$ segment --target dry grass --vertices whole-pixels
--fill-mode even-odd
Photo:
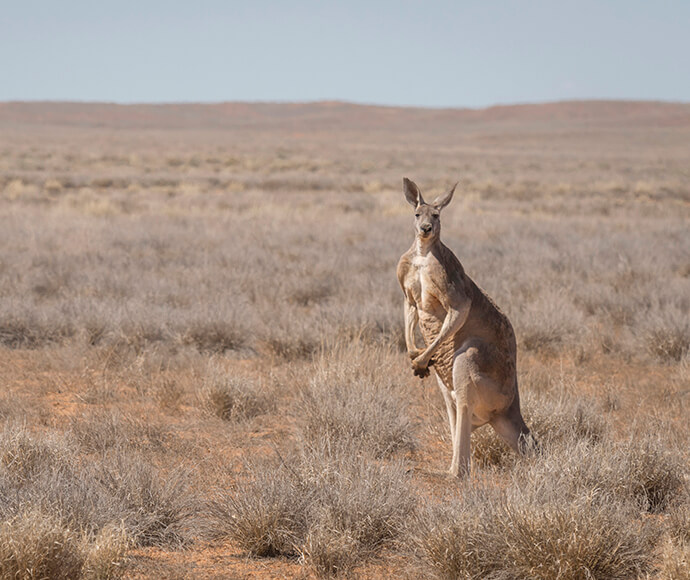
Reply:
[[[659,577],[663,580],[687,580],[690,576],[690,545],[686,543],[675,543],[668,541],[663,548],[661,569]]]
[[[213,505],[220,531],[224,531],[249,553],[258,556],[272,556],[281,555],[301,558],[320,578],[347,573],[377,553],[384,544],[397,537],[405,527],[405,522],[414,510],[415,502],[404,465],[397,463],[382,465],[360,454],[356,446],[326,440],[316,447],[308,447],[288,457],[278,456],[250,463],[246,466],[247,478],[227,491],[222,491]]]
[[[37,511],[27,511],[3,523],[0,529],[0,577],[5,579],[26,578],[45,578],[68,579],[79,577],[85,560],[85,556],[81,543],[80,535],[64,527],[53,518]]]
[[[640,527],[631,527],[629,520],[614,507],[594,506],[585,502],[566,505],[525,503],[514,500],[508,501],[495,498],[491,505],[482,505],[483,509],[475,508],[468,513],[465,507],[454,505],[446,509],[427,511],[419,525],[423,531],[419,543],[426,561],[440,578],[498,578],[560,580],[595,578],[628,579],[642,577],[651,569],[651,556],[654,546],[652,533]]]
[[[191,108],[183,121],[173,109],[119,109],[117,122],[103,106],[99,124],[84,110],[68,124],[51,125],[57,105],[45,105],[41,125],[12,119],[0,104],[0,384],[0,527],[14,539],[13,554],[0,561],[57,577],[152,577],[214,574],[419,576],[400,561],[433,562],[438,576],[500,578],[683,577],[687,522],[690,265],[687,115],[656,107],[652,116],[631,105],[599,104],[593,117],[585,104],[517,110],[468,113],[352,109],[343,105],[279,108]],[[473,434],[474,479],[459,486],[440,475],[451,459],[445,413],[435,381],[413,378],[404,352],[401,295],[394,275],[395,263],[412,241],[410,210],[399,191],[402,174],[414,178],[431,198],[459,178],[457,198],[443,213],[443,237],[471,276],[508,314],[516,330],[524,416],[541,443],[541,454],[518,459],[485,426]],[[245,554],[266,557],[252,573]],[[42,547],[59,537],[64,555]],[[410,535],[416,539],[414,555],[406,550]],[[212,502],[212,522],[202,511]]]
[[[236,422],[247,420],[275,409],[275,394],[260,386],[251,378],[239,376],[230,376],[227,370],[216,364],[210,364],[207,372],[197,390],[196,394],[198,402],[202,409],[208,413],[226,421]]]
[[[401,450],[414,450],[415,438],[411,421],[408,415],[407,395],[396,380],[398,357],[391,357],[388,350],[356,342],[323,356],[312,371],[308,385],[301,389],[295,407],[298,424],[306,441],[311,445],[317,445],[324,441],[332,441],[340,445],[355,445],[377,457],[384,457]]]
[[[59,520],[38,510],[29,508],[0,525],[0,579],[39,579],[43,578],[72,580],[78,578],[93,580],[120,578],[124,571],[125,554],[131,543],[129,536],[123,529],[112,526],[103,528],[96,538],[92,540],[82,534],[63,525]]]
[[[535,578],[571,580],[589,578],[643,578],[654,569],[653,561],[660,534],[658,527],[644,516],[645,512],[668,513],[674,545],[664,551],[665,567],[675,567],[683,556],[685,517],[677,505],[685,496],[685,478],[690,466],[683,450],[666,447],[659,438],[645,437],[640,441],[616,442],[609,439],[593,441],[572,428],[569,437],[547,440],[539,456],[499,464],[511,480],[505,488],[493,482],[500,473],[488,471],[482,478],[466,483],[460,490],[462,499],[451,500],[450,504],[432,505],[421,516],[413,535],[423,561],[430,564],[440,578]]]
[[[423,561],[429,564],[439,578],[474,578],[555,579],[570,580],[590,578],[641,578],[651,571],[657,533],[649,524],[641,519],[636,506],[625,498],[599,486],[599,482],[579,481],[579,473],[566,463],[570,456],[562,456],[546,465],[535,464],[529,471],[518,470],[507,487],[503,490],[492,483],[479,482],[466,484],[462,490],[462,500],[455,500],[446,505],[430,506],[422,515],[413,534]],[[605,457],[592,459],[601,473],[606,470]],[[579,466],[582,457],[570,462]]]
[[[70,438],[86,453],[102,453],[112,449],[126,450],[128,448],[137,449],[163,449],[166,442],[170,439],[170,435],[164,426],[127,416],[116,410],[108,410],[101,408],[96,408],[85,413],[71,418]]]
[[[0,438],[0,491],[5,499],[0,509],[0,517],[5,523],[5,533],[16,536],[8,560],[19,566],[35,566],[37,571],[25,577],[42,577],[40,570],[56,567],[47,577],[78,577],[74,569],[82,570],[89,577],[108,577],[119,574],[123,554],[129,545],[177,547],[191,539],[191,529],[198,520],[198,503],[190,490],[188,472],[179,470],[162,475],[149,459],[140,458],[131,448],[113,450],[86,462],[66,439],[56,434],[41,436],[32,435],[22,427],[6,426]],[[37,544],[23,547],[18,540],[23,537],[32,537]],[[65,553],[46,548],[51,543],[60,544]]]
[[[686,493],[682,499],[683,500],[672,506],[669,515],[669,529],[671,537],[675,540],[680,543],[690,544],[690,494]]]

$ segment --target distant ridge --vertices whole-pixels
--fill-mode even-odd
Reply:
[[[0,125],[44,125],[125,129],[217,129],[221,130],[264,129],[279,129],[312,131],[331,130],[369,130],[430,129],[446,130],[465,125],[495,123],[502,124],[521,123],[578,125],[659,127],[690,126],[690,103],[676,103],[645,101],[568,101],[537,104],[503,105],[480,109],[435,109],[352,104],[338,101],[324,101],[308,103],[259,103],[231,102],[211,104],[130,104],[63,102],[0,102]]]

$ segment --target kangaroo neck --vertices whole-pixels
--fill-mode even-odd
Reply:
[[[417,236],[415,240],[416,252],[418,256],[425,257],[430,254],[435,254],[440,246],[441,245],[440,238],[437,236],[431,239],[427,240]]]

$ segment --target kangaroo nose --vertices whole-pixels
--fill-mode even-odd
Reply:
[[[432,228],[431,224],[422,224],[420,227],[420,228],[424,233],[428,233],[430,232]]]

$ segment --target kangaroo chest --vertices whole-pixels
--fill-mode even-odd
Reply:
[[[411,268],[406,281],[406,287],[417,307],[418,313],[420,330],[427,346],[434,341],[440,332],[446,315],[446,311],[441,304],[437,297],[439,290],[437,283],[433,279],[433,267],[428,258],[417,257],[413,259]],[[454,337],[450,337],[447,341],[440,345],[434,356],[434,367],[448,389],[452,389],[452,362],[455,345]]]
[[[411,268],[407,278],[407,288],[420,314],[440,314],[439,309],[443,311],[440,303],[436,297],[437,291],[437,286],[433,279],[431,270],[432,266],[428,258],[422,257],[414,257]]]

